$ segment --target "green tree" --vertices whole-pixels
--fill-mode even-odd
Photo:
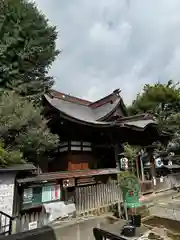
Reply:
[[[130,172],[134,172],[135,163],[139,149],[139,147],[137,146],[132,146],[127,143],[125,143],[124,146],[124,155],[128,158],[129,162],[129,169],[132,171]]]
[[[124,146],[124,152],[125,156],[129,159],[135,159],[137,155],[138,149],[138,147],[132,146],[127,143],[125,143]]]
[[[135,114],[148,112],[153,114],[156,118],[162,130],[169,131],[174,135],[172,142],[176,145],[180,146],[180,92],[179,83],[175,83],[172,81],[168,81],[168,83],[166,84],[157,83],[153,85],[147,84],[144,86],[143,91],[142,93],[137,95],[136,99],[133,102],[129,109],[130,114]]]
[[[170,80],[167,84],[163,84],[159,83],[153,85],[147,84],[144,86],[143,91],[142,93],[137,95],[136,99],[133,102],[129,109],[130,114],[135,114],[148,112],[153,114],[158,120],[161,125],[162,126],[166,127],[166,123],[169,117],[173,114],[175,114],[180,111],[180,91],[179,84],[175,84],[171,81]]]
[[[8,165],[17,164],[21,164],[25,162],[23,158],[23,154],[18,150],[9,150],[4,148],[4,144],[1,142],[0,143],[0,166],[2,167],[6,167]]]
[[[44,15],[40,13],[34,3],[26,0],[5,0],[0,2],[0,86],[1,90],[7,89],[9,90],[13,90],[22,96],[25,96],[29,99],[35,102],[39,102],[43,94],[49,90],[53,83],[53,79],[47,75],[49,68],[59,53],[55,46],[55,41],[57,37],[56,28],[49,25],[48,21]]]
[[[47,122],[42,118],[40,109],[38,107],[34,107],[33,104],[11,91],[3,93],[0,97],[0,138],[4,142],[4,147],[10,151],[15,151],[16,155],[18,150],[21,152],[24,159],[31,162],[40,163],[47,160],[51,157],[51,152],[56,150],[58,145],[59,139],[57,135],[51,134],[47,126]]]

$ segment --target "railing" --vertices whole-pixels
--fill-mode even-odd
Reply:
[[[1,211],[0,212],[0,236],[5,235],[3,236],[11,235],[12,229],[12,222],[13,218],[7,214]]]
[[[84,213],[88,213],[89,212],[92,216],[92,213],[97,211],[99,212],[104,211],[115,204],[123,201],[121,192],[117,185],[117,181],[113,180],[112,181],[105,184],[101,183],[102,184],[96,184],[89,186],[77,187],[76,189],[76,193],[75,197],[76,201],[76,207],[77,215],[80,215]]]
[[[148,193],[152,193],[154,190],[153,184],[151,180],[145,180],[147,181],[140,182],[141,190],[142,193],[144,194]]]
[[[29,213],[20,214],[16,219],[15,222],[16,228],[16,232],[22,232],[30,230],[30,229],[29,225],[33,222],[37,223],[37,228],[40,228],[48,224],[48,222],[49,214],[48,214],[43,210],[41,211],[36,211]]]
[[[180,186],[180,174],[178,173],[179,174],[173,173],[175,174],[169,174],[169,175],[164,177],[162,183],[160,179],[161,178],[156,178],[156,183],[155,187],[152,180],[150,180],[142,182],[140,182],[141,186],[141,191],[143,194],[155,192],[159,192],[167,190],[172,189],[176,186]]]

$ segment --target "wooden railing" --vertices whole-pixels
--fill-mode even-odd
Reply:
[[[169,189],[173,189],[176,186],[180,186],[180,174],[178,173],[174,173],[176,174],[169,174],[169,175],[164,177],[162,182],[160,179],[161,178],[156,178],[156,184],[154,187],[153,181],[149,180],[149,181],[140,182],[141,186],[141,192],[144,194],[148,193],[164,191]]]
[[[21,214],[15,219],[16,223],[16,232],[22,232],[30,230],[30,226],[29,228],[30,223],[35,222],[37,223],[37,228],[40,228],[48,224],[48,220],[49,216],[43,209],[41,212],[33,212],[29,213]]]
[[[75,198],[77,215],[78,215],[82,214],[86,212],[101,211],[104,207],[104,209],[109,207],[119,202],[122,202],[122,197],[121,192],[118,186],[117,185],[117,180],[113,180],[105,184],[101,183],[102,184],[96,184],[88,186],[78,187],[76,189],[76,194]]]

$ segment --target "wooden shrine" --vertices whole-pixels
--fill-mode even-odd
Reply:
[[[18,179],[18,184],[27,192],[30,187],[30,198],[34,192],[39,191],[38,203],[32,203],[32,201],[28,204],[27,199],[22,205],[24,209],[31,205],[31,207],[36,207],[43,204],[43,201],[47,202],[57,201],[74,202],[77,210],[77,214],[107,208],[112,205],[122,201],[121,192],[117,185],[117,175],[120,171],[120,161],[119,157],[123,150],[123,143],[127,142],[134,145],[146,146],[156,141],[168,141],[169,136],[161,132],[153,116],[145,114],[129,116],[127,109],[120,94],[119,88],[98,101],[92,102],[59,92],[52,90],[49,94],[44,96],[43,105],[44,103],[44,114],[48,121],[48,125],[52,132],[58,134],[60,138],[60,143],[58,151],[54,155],[54,159],[41,165],[42,173],[28,178]],[[44,189],[49,189],[51,188],[53,192],[49,201],[45,200]],[[59,189],[56,197],[52,198],[55,188]]]

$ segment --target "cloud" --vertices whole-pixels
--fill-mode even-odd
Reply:
[[[38,7],[48,18],[51,24],[56,25],[59,32],[59,36],[57,42],[57,47],[63,51],[54,63],[50,72],[55,78],[55,87],[59,90],[81,97],[87,98],[91,100],[95,100],[109,93],[116,88],[120,88],[125,102],[129,104],[145,83],[155,83],[157,80],[165,82],[171,79],[179,80],[180,72],[179,64],[180,56],[180,0],[160,0],[156,1],[140,0],[97,0],[75,0],[55,0],[51,1],[47,0],[36,0]]]

